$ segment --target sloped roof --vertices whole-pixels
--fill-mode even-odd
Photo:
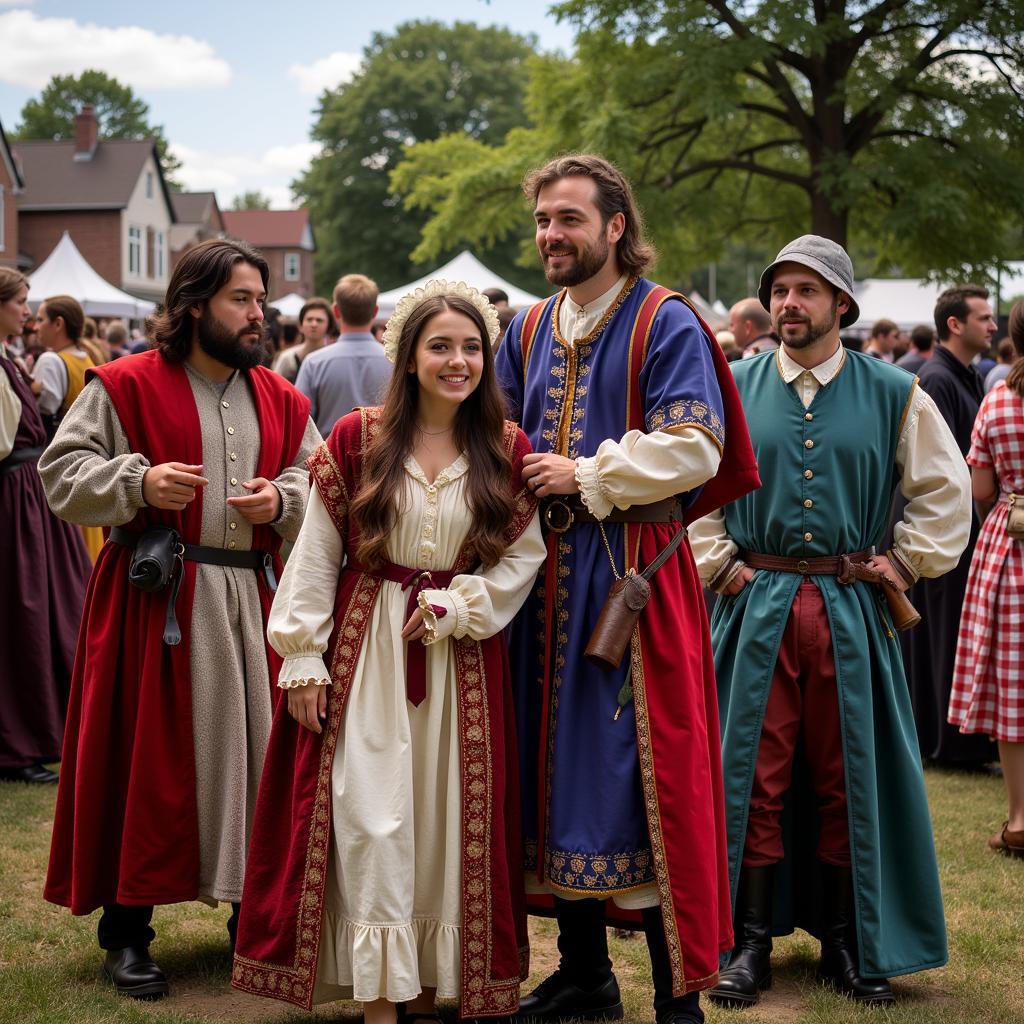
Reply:
[[[12,183],[15,189],[20,190],[24,187],[24,182],[17,164],[15,160],[2,124],[0,122],[0,157],[7,166]]]
[[[306,208],[291,210],[257,210],[223,211],[222,216],[228,234],[257,248],[272,247],[315,248],[309,223],[309,213]]]
[[[181,192],[171,191],[171,199],[177,221],[184,224],[191,223],[202,223],[209,217],[211,204],[216,205],[216,195],[213,191]]]
[[[104,139],[97,144],[89,160],[74,160],[75,144],[73,140],[37,140],[19,141],[12,147],[24,173],[25,189],[19,198],[18,209],[27,212],[78,210],[123,209],[128,204],[148,157],[153,156],[167,205],[174,220],[173,205],[161,172],[154,141],[150,139],[138,140]]]

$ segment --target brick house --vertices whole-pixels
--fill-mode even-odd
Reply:
[[[248,243],[262,252],[269,264],[271,277],[270,296],[274,298],[295,292],[305,298],[314,295],[314,266],[315,242],[307,208],[280,211],[261,210],[224,211],[223,218],[227,233],[231,237]]]
[[[23,180],[15,161],[2,125],[0,123],[0,266],[18,268],[19,243],[17,198],[23,187]]]
[[[98,124],[90,106],[85,106],[75,120],[75,139],[56,141],[18,141],[13,147],[27,185],[18,198],[18,225],[21,249],[36,267],[49,255],[65,230],[91,265],[110,283],[136,296],[155,301],[163,300],[170,274],[170,230],[176,219],[169,190],[162,174],[154,140],[98,140]]]
[[[170,264],[172,272],[185,251],[197,243],[225,235],[226,230],[223,217],[213,191],[198,192],[170,192],[176,222],[170,227]]]

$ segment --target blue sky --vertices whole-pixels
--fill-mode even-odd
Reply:
[[[372,3],[255,0],[249,3],[186,0],[140,5],[104,0],[0,0],[0,123],[13,129],[26,100],[37,95],[53,74],[77,73],[94,66],[128,84],[149,105],[152,120],[161,125],[183,163],[181,178],[189,189],[215,189],[223,206],[238,192],[261,187],[279,207],[291,204],[288,183],[307,165],[314,149],[308,138],[320,90],[356,68],[360,54],[374,32],[388,32],[403,21],[431,18],[501,25],[538,36],[540,49],[570,51],[572,32],[548,14],[553,0],[453,0],[435,7],[406,0]]]

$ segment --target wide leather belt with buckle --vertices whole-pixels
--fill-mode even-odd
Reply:
[[[600,520],[593,516],[577,496],[551,496],[542,500],[541,505],[543,526],[555,533],[564,533],[576,523],[671,523],[682,521],[682,506],[675,496],[654,503],[634,506],[624,510],[613,508],[607,517]]]
[[[874,547],[845,555],[802,558],[779,556],[741,550],[739,556],[750,568],[774,571],[797,573],[803,575],[826,575],[839,577],[850,563],[863,563],[871,559],[876,554]]]

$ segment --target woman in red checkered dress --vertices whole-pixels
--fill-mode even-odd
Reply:
[[[1007,530],[1011,493],[1024,503],[1024,302],[1018,302],[1010,312],[1009,329],[1018,357],[1005,382],[998,383],[982,402],[974,426],[968,462],[972,467],[973,496],[984,518],[971,566],[960,629],[948,720],[965,733],[984,733],[998,740],[1009,804],[1009,818],[1000,832],[989,840],[990,847],[1024,858],[1024,629],[1024,540],[1011,538]]]

